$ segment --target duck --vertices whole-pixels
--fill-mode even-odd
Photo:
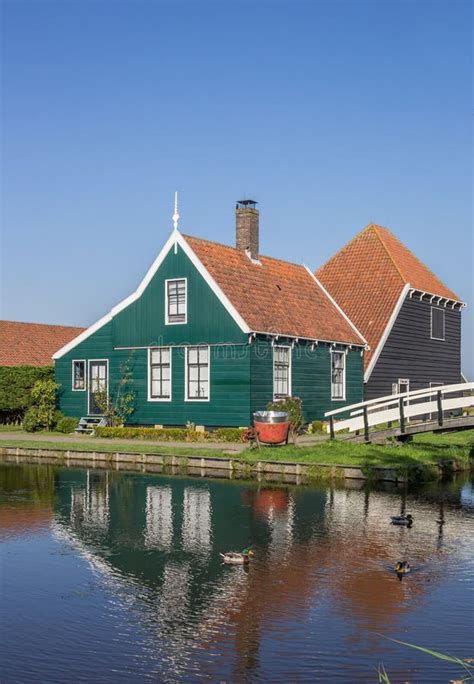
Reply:
[[[223,563],[230,564],[247,564],[250,562],[250,558],[254,555],[253,549],[246,548],[240,553],[236,552],[232,552],[220,553],[221,558],[223,559]]]
[[[401,575],[402,574],[406,574],[410,572],[411,568],[408,562],[406,561],[398,561],[396,564],[395,569],[397,573],[397,574]]]
[[[391,523],[395,525],[402,525],[410,527],[413,523],[413,518],[410,514],[405,515],[391,516]]]

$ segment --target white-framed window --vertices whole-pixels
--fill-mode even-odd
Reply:
[[[445,310],[440,308],[431,307],[431,339],[441,340],[445,341]]]
[[[210,401],[210,346],[194,346],[192,347],[186,347],[185,364],[185,401]]]
[[[287,346],[273,346],[273,400],[286,398],[291,396],[291,347]]]
[[[86,391],[86,360],[72,360],[72,391]]]
[[[344,351],[332,351],[331,352],[331,400],[345,400],[346,392],[346,355]]]
[[[185,324],[187,321],[187,278],[169,279],[165,280],[165,321],[166,325],[175,324]]]
[[[410,381],[409,379],[405,379],[399,378],[398,381],[398,393],[402,394],[403,393],[408,393],[410,390]]]
[[[169,346],[168,347],[152,348],[148,349],[148,401],[171,401],[172,393],[172,350]]]

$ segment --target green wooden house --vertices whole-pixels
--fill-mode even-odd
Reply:
[[[306,420],[322,419],[326,410],[362,400],[365,340],[310,270],[303,266],[259,255],[259,213],[254,202],[247,200],[236,204],[236,248],[184,235],[175,228],[136,291],[55,354],[56,379],[59,384],[59,407],[65,414],[79,417],[101,414],[95,399],[98,390],[106,390],[113,402],[125,366],[130,371],[135,395],[134,410],[127,422],[134,425],[183,425],[188,421],[208,427],[250,425],[253,411],[264,409],[269,401],[288,396],[301,396]]]

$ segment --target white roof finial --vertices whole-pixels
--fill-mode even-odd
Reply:
[[[180,216],[179,217],[178,208],[178,193],[176,190],[175,194],[174,209],[174,213],[172,218],[173,220],[174,230],[178,230],[178,224]]]

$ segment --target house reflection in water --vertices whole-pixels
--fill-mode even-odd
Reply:
[[[171,487],[154,486],[148,486],[146,490],[146,522],[144,534],[144,542],[146,547],[152,549],[161,549],[168,550],[171,548],[173,540],[173,522],[172,499],[172,491]]]
[[[71,487],[71,508],[70,517],[72,526],[82,525],[106,532],[109,524],[109,474],[91,470],[86,470],[86,478],[85,487]]]
[[[151,641],[159,639],[161,656],[173,662],[173,676],[182,676],[188,662],[200,652],[234,653],[231,680],[243,680],[258,669],[263,628],[269,625],[303,624],[320,605],[330,605],[331,613],[352,620],[350,642],[357,641],[359,631],[381,632],[415,609],[439,582],[447,554],[457,554],[456,512],[460,505],[459,494],[443,498],[443,543],[440,547],[439,500],[435,493],[404,498],[399,492],[374,492],[340,489],[271,488],[219,482],[115,473],[70,471],[66,475],[70,488],[69,500],[59,487],[55,516],[63,533],[87,546],[88,556],[96,559],[124,582],[140,583],[136,601],[143,603],[143,619],[149,628]],[[243,568],[222,566],[218,552],[242,548],[251,543],[257,553],[247,573]],[[415,516],[416,533],[389,525],[390,517],[404,507]],[[399,582],[393,571],[394,563],[406,556],[419,569],[409,581]],[[218,663],[208,662],[209,675],[221,673]]]
[[[190,487],[184,488],[183,505],[183,517],[182,536],[183,550],[190,552],[200,553],[211,550],[211,505],[210,492],[206,489]]]

